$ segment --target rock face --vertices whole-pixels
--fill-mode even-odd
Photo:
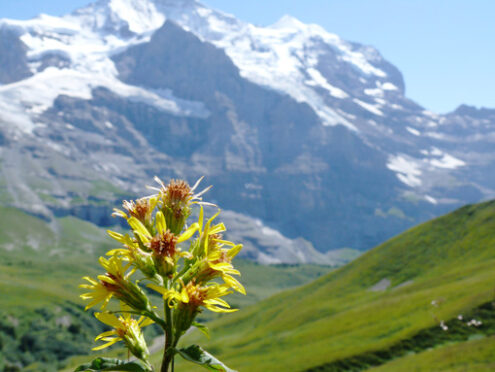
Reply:
[[[203,174],[214,187],[207,198],[229,210],[236,225],[256,226],[258,222],[275,234],[253,238],[251,227],[235,234],[250,241],[249,256],[263,262],[317,261],[329,256],[321,254],[338,248],[368,249],[412,225],[465,203],[495,196],[495,156],[491,151],[495,137],[495,111],[464,106],[443,117],[427,111],[404,96],[404,83],[400,72],[371,47],[347,42],[315,25],[306,25],[289,16],[268,27],[256,27],[192,1],[101,0],[62,18],[44,16],[28,21],[0,21],[0,51],[5,40],[13,46],[0,62],[0,111],[0,201],[47,217],[69,213],[102,224],[110,223],[103,215],[118,200],[146,192],[144,187],[156,174],[162,178],[183,177],[192,182]]]
[[[15,30],[0,26],[0,84],[7,84],[15,82],[31,76],[32,74],[28,66],[26,53],[28,48],[19,40],[19,36],[15,31]]]

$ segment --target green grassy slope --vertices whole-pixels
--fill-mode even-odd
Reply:
[[[445,321],[493,299],[495,284],[495,201],[477,205],[464,207],[450,214],[414,228],[371,250],[353,262],[305,286],[278,294],[249,308],[228,316],[212,324],[212,340],[208,342],[199,335],[191,336],[190,341],[200,341],[210,351],[232,367],[244,371],[299,371],[319,367],[323,370],[328,363],[372,351],[385,350],[405,339],[409,339],[423,329],[438,326],[440,319]],[[385,290],[372,291],[371,288],[384,279],[390,281],[390,286]],[[432,300],[439,305],[432,307]]]
[[[6,369],[8,365],[22,367],[38,361],[37,371],[53,371],[59,360],[76,353],[94,338],[94,333],[102,329],[89,315],[84,313],[78,298],[78,285],[83,275],[96,274],[97,264],[94,257],[112,246],[112,242],[108,240],[104,231],[91,224],[70,217],[58,219],[50,225],[45,221],[13,208],[0,207],[0,370]]]
[[[2,309],[30,309],[42,306],[64,303],[68,301],[77,301],[77,284],[83,275],[95,273],[97,266],[96,257],[112,247],[113,243],[108,240],[105,232],[92,224],[69,217],[58,219],[52,229],[45,221],[13,208],[0,208],[0,294],[0,305]]]
[[[494,356],[495,344],[495,336],[472,340],[471,341],[445,346],[397,359],[378,367],[368,370],[375,372],[417,372],[421,371],[440,372],[465,372],[469,371],[484,372],[495,371],[495,360]]]

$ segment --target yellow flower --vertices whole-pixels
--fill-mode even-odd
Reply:
[[[79,296],[86,300],[93,300],[86,306],[86,310],[103,301],[102,309],[105,308],[112,296],[113,296],[138,310],[150,310],[150,303],[143,291],[135,284],[128,279],[136,269],[127,272],[131,264],[129,263],[125,265],[120,257],[115,255],[107,259],[100,257],[99,262],[107,271],[105,275],[98,275],[99,282],[89,277],[83,277],[91,284],[83,284],[79,287],[89,289],[92,291]]]
[[[184,180],[171,180],[167,186],[157,177],[155,177],[155,181],[161,186],[158,188],[150,187],[158,192],[157,197],[159,201],[159,207],[167,223],[169,230],[173,233],[177,235],[183,230],[187,219],[191,213],[191,204],[212,204],[203,202],[201,196],[211,188],[211,186],[198,193],[194,193],[202,178],[200,178],[192,188]]]
[[[156,272],[163,276],[168,276],[174,272],[175,266],[179,257],[190,257],[190,252],[182,252],[177,245],[191,238],[200,226],[196,222],[178,236],[168,230],[166,221],[162,212],[158,211],[155,217],[156,235],[152,236],[149,229],[139,220],[134,217],[129,217],[128,222],[132,229],[136,238],[134,241],[128,234],[124,235],[108,230],[107,232],[111,237],[124,245],[127,249],[115,249],[108,252],[107,255],[119,255],[128,260],[141,270],[149,278],[153,278]],[[147,252],[143,251],[140,246],[149,251]]]
[[[209,286],[199,285],[192,281],[186,285],[182,284],[181,290],[172,289],[168,290],[162,287],[152,285],[148,285],[153,289],[163,294],[163,298],[167,301],[169,306],[175,308],[174,315],[174,319],[173,323],[177,334],[182,335],[190,328],[197,314],[201,312],[201,306],[213,312],[226,313],[237,311],[237,309],[231,309],[229,304],[224,300],[219,298],[232,293],[227,286],[215,283]]]
[[[113,256],[108,259],[101,257],[99,258],[99,262],[102,267],[106,270],[107,274],[104,278],[100,280],[106,281],[111,284],[116,284],[116,282],[126,280],[134,273],[135,269],[133,269],[127,273],[126,272],[131,267],[130,263],[125,264],[121,258],[117,256]],[[102,275],[98,278],[103,277]]]
[[[146,236],[149,240],[149,247],[152,253],[158,273],[164,276],[169,276],[174,273],[179,257],[188,257],[191,255],[187,252],[182,252],[177,245],[191,238],[198,229],[198,223],[194,224],[179,236],[177,236],[167,229],[167,224],[165,218],[161,212],[159,211],[156,216],[156,224],[158,233],[153,237]]]
[[[84,309],[87,310],[101,302],[102,302],[101,309],[105,309],[108,303],[113,295],[113,291],[111,290],[105,285],[101,281],[97,281],[87,276],[82,278],[86,280],[91,284],[82,284],[78,286],[81,288],[90,289],[92,292],[85,293],[79,296],[85,300],[92,300]]]
[[[107,232],[111,237],[124,245],[124,248],[113,249],[107,252],[108,256],[116,255],[131,263],[137,268],[139,269],[150,279],[154,278],[157,272],[151,253],[143,251],[135,239],[133,240],[128,234],[124,235],[113,231],[107,230]]]
[[[196,189],[204,178],[204,176],[197,180],[193,187],[190,187],[186,181],[182,180],[171,180],[168,185],[165,185],[162,180],[155,176],[154,179],[160,186],[160,188],[152,187],[147,188],[158,191],[158,195],[166,205],[175,205],[179,204],[183,205],[193,203],[212,205],[211,203],[202,202],[202,195],[211,189],[212,186],[208,186],[200,192],[194,193]]]
[[[93,348],[93,350],[100,350],[110,346],[119,341],[124,341],[129,350],[139,359],[146,360],[149,355],[149,353],[141,328],[154,323],[151,319],[142,316],[137,320],[131,317],[131,315],[127,313],[122,316],[117,317],[110,313],[95,313],[96,318],[103,323],[113,327],[113,330],[102,333],[95,338],[95,341],[101,340],[107,343]]]
[[[123,266],[121,260],[117,257],[111,258],[110,260],[100,257],[99,262],[108,272],[104,275],[98,275],[99,282],[87,276],[82,278],[90,283],[88,284],[81,284],[79,287],[92,290],[90,292],[80,295],[80,297],[86,300],[93,300],[86,306],[85,311],[101,302],[103,303],[101,309],[105,308],[113,295],[117,293],[121,290],[121,282],[129,277],[132,273],[125,274],[130,265]]]
[[[233,312],[238,310],[236,309],[230,309],[230,305],[225,301],[219,298],[232,293],[228,286],[215,283],[209,286],[198,285],[193,281],[191,281],[187,284],[182,286],[181,290],[169,289],[153,284],[149,284],[148,287],[162,294],[164,299],[168,302],[171,307],[176,303],[191,308],[194,312],[201,306],[215,312]]]
[[[151,196],[152,197],[141,198],[135,201],[130,201],[124,200],[122,207],[127,211],[127,213],[121,210],[115,208],[112,214],[114,216],[118,216],[127,219],[130,217],[135,217],[144,224],[148,224],[151,219],[152,213],[158,201],[157,197]]]
[[[208,220],[203,231],[203,218],[204,214],[203,209],[201,207],[198,223],[200,231],[200,237],[193,248],[196,256],[203,257],[185,276],[186,283],[194,277],[198,283],[205,283],[215,278],[220,277],[231,287],[242,294],[246,294],[245,289],[239,281],[231,275],[240,275],[240,272],[233,267],[232,262],[233,258],[241,251],[242,245],[236,245],[230,241],[222,240],[221,232],[225,231],[225,227],[222,223],[211,226],[214,219],[218,216],[220,211]]]
[[[241,283],[231,275],[240,275],[240,272],[234,268],[231,262],[233,258],[237,255],[242,248],[242,245],[236,245],[230,249],[220,249],[212,250],[202,261],[199,269],[196,275],[198,282],[207,282],[215,278],[220,277],[223,279],[226,284],[235,290],[245,295],[246,293],[245,289]]]
[[[134,217],[129,217],[128,222],[133,230],[134,234],[138,237],[142,243],[147,244],[149,243],[153,236],[150,232],[139,220]],[[168,230],[166,221],[163,214],[160,210],[155,217],[155,223],[158,234],[164,234]],[[177,239],[177,243],[183,242],[187,240],[199,229],[199,225],[196,223],[192,225],[181,234],[173,234],[178,236]],[[114,239],[122,242],[121,239],[120,234],[112,232]],[[125,240],[123,244],[126,244]]]

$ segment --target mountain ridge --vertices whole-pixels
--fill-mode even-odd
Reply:
[[[309,240],[320,252],[344,248],[365,250],[416,223],[445,212],[461,204],[495,196],[494,158],[490,151],[494,137],[494,118],[489,111],[460,110],[446,115],[432,114],[404,96],[403,75],[373,48],[345,41],[315,25],[306,25],[288,16],[269,27],[259,27],[237,20],[233,16],[204,7],[200,2],[102,0],[62,17],[41,16],[29,21],[0,20],[2,30],[19,46],[6,57],[14,61],[1,66],[0,77],[8,75],[9,83],[0,86],[0,201],[51,218],[54,213],[74,213],[141,193],[146,182],[156,174],[163,178],[183,177],[192,182],[204,174],[215,187],[210,196],[225,208],[256,218],[289,238]],[[146,61],[139,53],[146,51]]]

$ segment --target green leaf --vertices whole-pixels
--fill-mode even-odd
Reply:
[[[197,322],[193,322],[192,325],[193,326],[195,327],[201,332],[208,338],[210,338],[210,335],[208,327],[202,324]]]
[[[145,366],[140,362],[135,361],[133,362],[121,361],[123,360],[108,358],[102,358],[100,357],[95,359],[90,363],[84,364],[76,368],[74,372],[100,372],[107,371],[140,372],[147,372],[152,371]]]
[[[185,359],[192,362],[202,366],[210,371],[217,372],[237,372],[231,369],[226,366],[220,361],[207,352],[198,345],[192,345],[185,348],[178,349],[177,352]]]

